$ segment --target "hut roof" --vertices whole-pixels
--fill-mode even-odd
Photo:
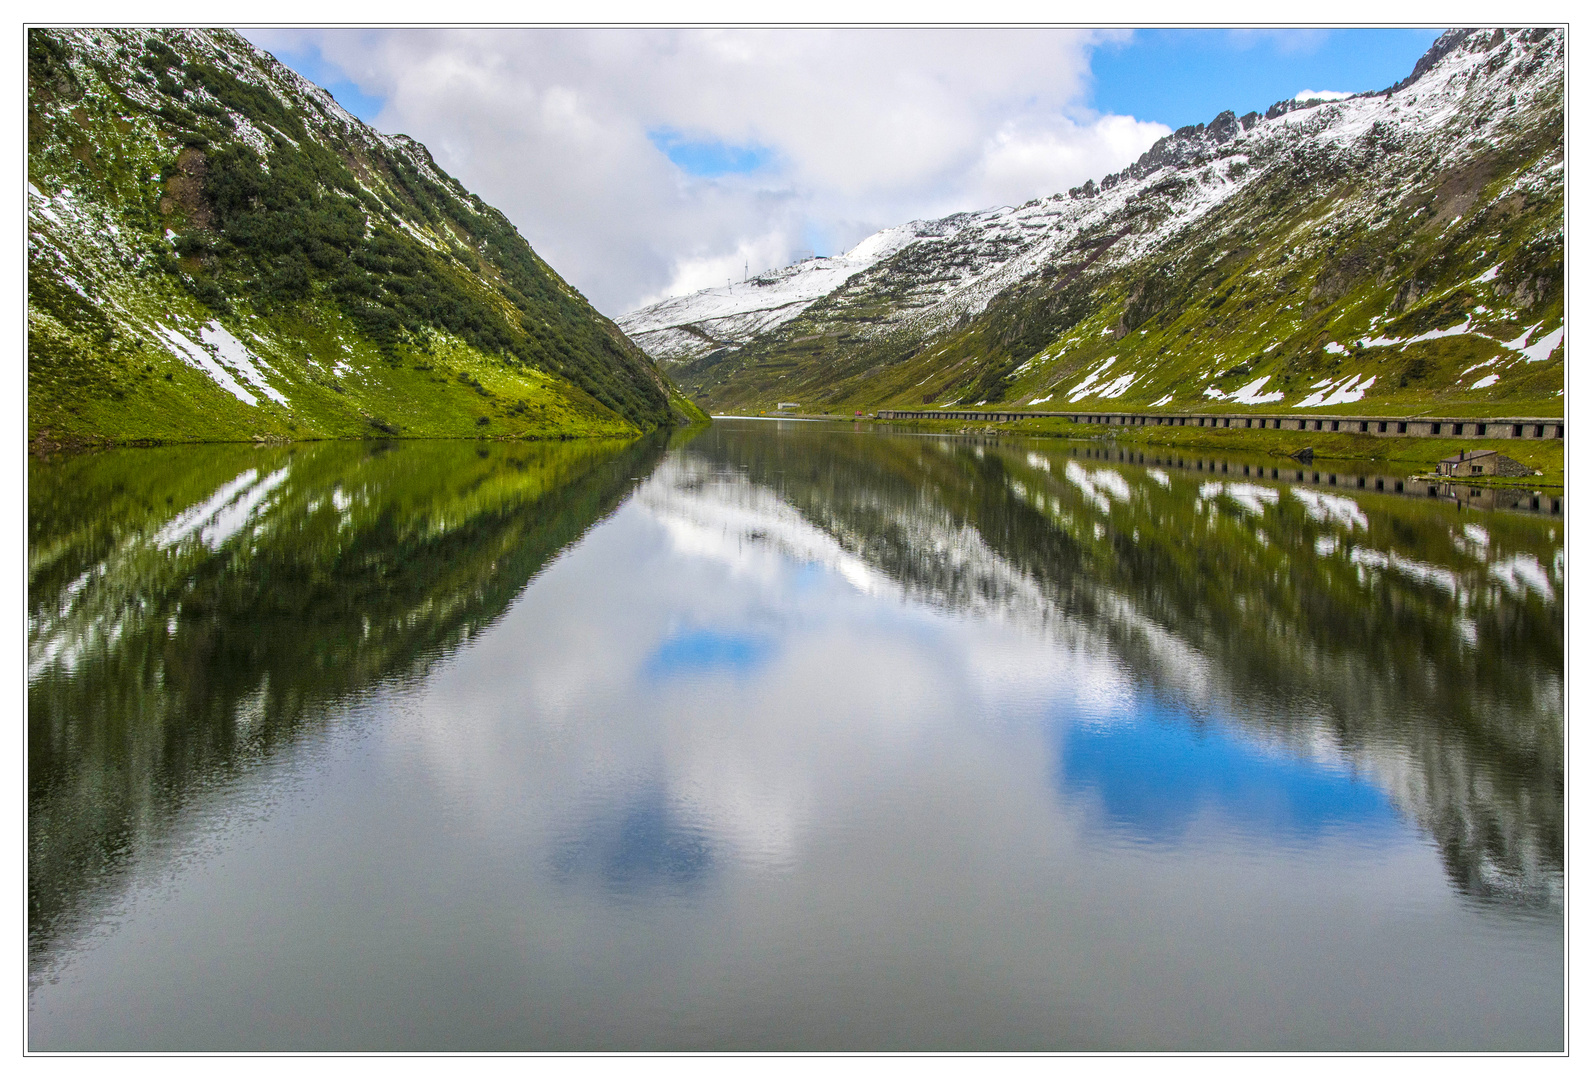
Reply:
[[[1448,464],[1456,464],[1465,461],[1470,461],[1498,454],[1498,450],[1480,450],[1478,451],[1462,451],[1460,454],[1443,459],[1441,463]]]

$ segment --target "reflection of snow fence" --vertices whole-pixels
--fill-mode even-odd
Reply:
[[[1332,488],[1355,493],[1442,499],[1475,509],[1505,510],[1555,516],[1563,514],[1563,496],[1522,487],[1471,487],[1462,483],[1423,480],[1400,475],[1331,472],[1309,467],[1308,463],[1264,465],[1227,461],[1175,451],[1160,453],[1131,448],[1074,448],[1070,457],[1148,467],[1148,475],[1166,487],[1169,483],[1168,469],[1230,479],[1243,478],[1288,484],[1300,502],[1329,517],[1334,510],[1359,505],[1351,498],[1333,502],[1340,497],[1327,494]],[[1240,494],[1255,494],[1242,480],[1234,489]],[[1231,495],[1225,484],[1218,484],[1201,497],[1208,499],[1219,488]],[[1244,508],[1254,511],[1255,507],[1235,498]],[[1078,476],[1087,477],[1089,472],[1080,469]],[[1100,486],[1096,479],[1091,490]]]

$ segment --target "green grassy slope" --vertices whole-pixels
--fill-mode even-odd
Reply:
[[[651,361],[535,254],[504,217],[442,172],[419,143],[374,132],[338,108],[331,97],[227,31],[32,30],[29,36],[29,427],[33,444],[371,436],[614,436],[701,417]]]
[[[1563,303],[1563,36],[1555,31],[1484,31],[1447,37],[1417,79],[1384,94],[1281,112],[1270,118],[1224,116],[1170,136],[1124,174],[1003,215],[1005,234],[984,220],[941,244],[915,244],[867,271],[772,333],[673,368],[679,383],[711,408],[768,408],[781,398],[832,411],[934,405],[1273,411],[1345,390],[1326,412],[1562,415],[1564,378]],[[990,237],[1009,238],[1010,251],[990,253]],[[963,270],[983,257],[993,269]]]

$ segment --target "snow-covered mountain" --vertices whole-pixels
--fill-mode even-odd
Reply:
[[[617,320],[621,328],[654,358],[675,361],[694,358],[727,346],[737,346],[792,319],[817,300],[837,290],[853,276],[939,229],[944,232],[944,222],[914,222],[877,232],[840,256],[807,259],[778,270],[771,270],[736,285],[702,290],[682,297],[669,298],[630,312]]]
[[[1448,31],[1396,87],[1336,100],[1289,100],[1241,117],[1228,112],[1165,137],[1123,172],[1031,203],[885,229],[840,258],[799,264],[762,283],[677,297],[624,316],[618,323],[656,358],[673,361],[684,386],[713,405],[751,405],[778,396],[826,406],[1118,399],[1125,405],[1336,404],[1367,397],[1397,408],[1407,399],[1513,400],[1556,411],[1562,384],[1563,119],[1564,34],[1558,29]]]

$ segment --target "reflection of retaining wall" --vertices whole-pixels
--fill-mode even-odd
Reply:
[[[1164,426],[1283,430],[1317,432],[1342,432],[1390,437],[1406,437],[1563,439],[1565,422],[1562,418],[1514,417],[1493,418],[1322,416],[1239,414],[1171,414],[970,410],[879,410],[874,414],[880,419],[968,420],[991,422],[1031,419],[1064,419],[1076,423],[1121,426]]]
[[[1519,488],[1471,487],[1462,483],[1438,482],[1404,476],[1331,472],[1295,466],[1270,466],[1183,455],[1169,455],[1092,447],[1074,448],[1069,452],[1075,457],[1184,470],[1235,479],[1242,478],[1456,501],[1461,505],[1485,509],[1506,509],[1549,515],[1563,515],[1563,496]]]

